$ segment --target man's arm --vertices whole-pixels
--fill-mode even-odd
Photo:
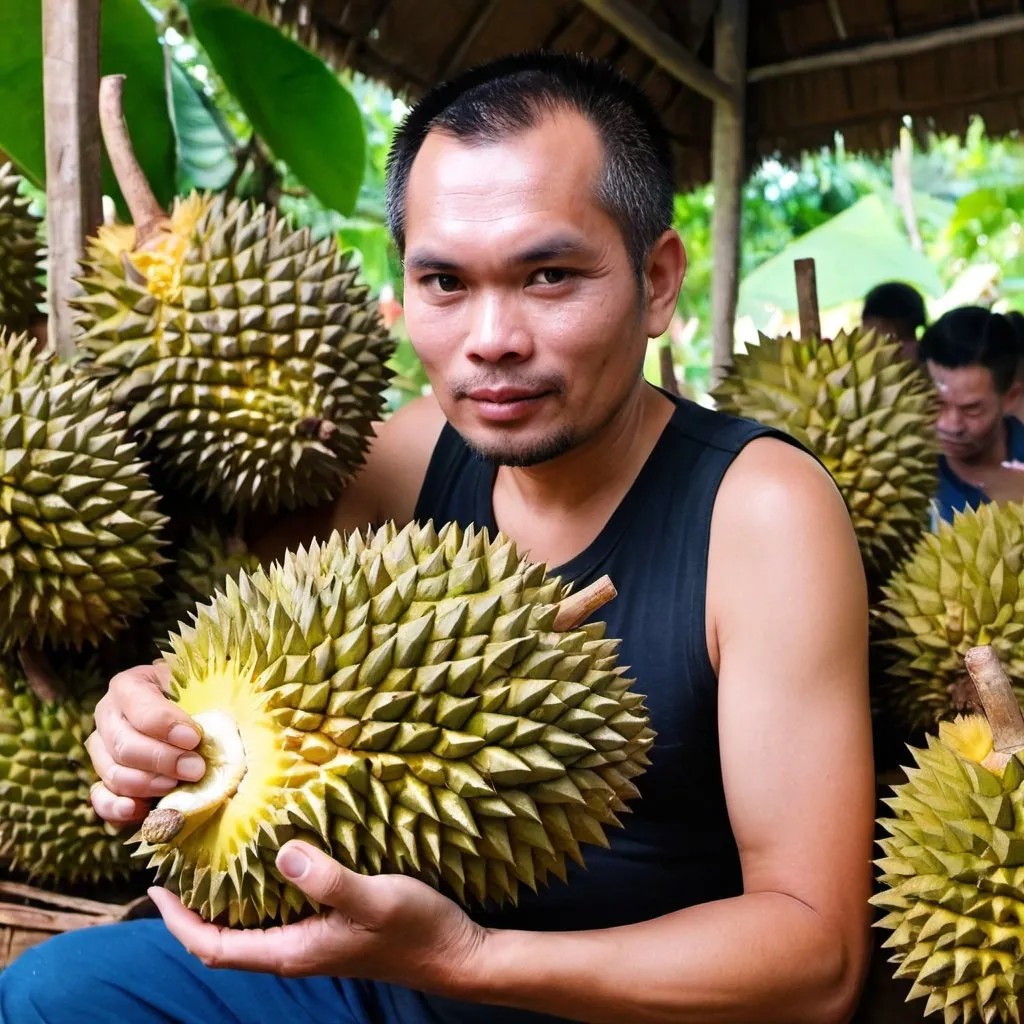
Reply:
[[[445,421],[443,413],[433,396],[425,396],[408,403],[383,422],[375,424],[365,463],[335,501],[311,508],[285,513],[259,532],[251,546],[264,563],[279,558],[285,551],[315,539],[325,540],[335,528],[343,532],[379,525],[388,520],[403,524],[411,519],[432,453]]]
[[[463,996],[550,1013],[594,1024],[661,1022],[688,1024],[771,1022],[827,1024],[848,1020],[854,1009],[867,958],[874,783],[867,684],[867,607],[862,565],[845,506],[824,471],[808,457],[779,441],[752,442],[726,475],[714,512],[709,572],[708,611],[711,654],[720,671],[719,724],[726,798],[742,861],[744,894],[737,898],[700,905],[644,923],[604,931],[547,934],[490,931],[471,960]]]

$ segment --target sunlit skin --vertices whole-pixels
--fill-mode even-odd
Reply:
[[[302,976],[375,978],[490,1005],[504,1005],[596,1024],[748,1024],[753,1009],[764,1024],[838,1024],[849,1019],[866,963],[874,791],[867,692],[867,607],[861,559],[843,499],[818,463],[785,443],[763,437],[739,453],[717,491],[708,545],[705,623],[709,662],[717,675],[721,773],[743,873],[743,894],[618,928],[547,933],[482,928],[434,888],[398,874],[361,877],[304,843],[291,841],[277,857],[279,870],[330,912],[282,928],[237,930],[205,923],[162,888],[151,893],[171,933],[208,966]],[[669,230],[651,248],[638,283],[620,229],[594,198],[602,154],[595,132],[582,118],[566,113],[546,116],[535,128],[491,142],[466,142],[432,131],[414,163],[406,205],[406,315],[409,332],[435,393],[409,403],[378,427],[366,463],[327,518],[295,514],[257,545],[265,560],[327,531],[411,520],[437,439],[447,419],[473,446],[501,463],[491,499],[498,526],[534,559],[554,567],[584,551],[622,502],[672,415],[674,405],[641,378],[646,339],[667,329],[686,265],[681,241]],[[100,777],[91,799],[101,817],[119,824],[139,819],[195,746],[184,710],[161,696],[161,669],[145,665],[116,677],[98,707],[91,751]]]
[[[1018,500],[1024,497],[1024,474],[1005,465],[1009,458],[1005,420],[1021,397],[1021,384],[1017,380],[1004,395],[998,392],[989,369],[981,364],[948,369],[929,360],[927,367],[938,393],[939,411],[936,427],[939,442],[953,472],[963,480],[980,488],[993,500]]]

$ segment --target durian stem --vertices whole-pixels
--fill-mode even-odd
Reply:
[[[571,594],[561,601],[554,623],[554,629],[558,631],[568,631],[576,628],[592,614],[617,596],[617,591],[609,576],[605,575],[575,594]]]
[[[1024,748],[1024,717],[1011,684],[994,649],[989,645],[972,647],[965,655],[965,664],[973,681],[993,734],[994,753],[1008,757]]]
[[[56,673],[46,655],[41,651],[20,647],[17,652],[28,684],[37,698],[44,703],[52,703],[60,700],[67,695],[67,689]]]
[[[123,95],[124,75],[106,75],[101,80],[99,98],[99,116],[104,143],[115,175],[131,214],[136,230],[136,249],[142,248],[148,240],[158,233],[167,215],[158,202],[135,155],[123,113]]]

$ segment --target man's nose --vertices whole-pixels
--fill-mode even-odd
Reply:
[[[470,332],[466,342],[466,354],[470,360],[491,363],[507,361],[521,361],[533,354],[532,336],[523,320],[517,303],[502,293],[480,294],[475,307]]]

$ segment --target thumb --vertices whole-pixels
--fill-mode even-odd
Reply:
[[[317,848],[305,842],[294,840],[285,844],[277,854],[276,865],[285,878],[318,903],[337,909],[352,919],[360,922],[374,920],[374,903],[371,879],[346,868]]]

